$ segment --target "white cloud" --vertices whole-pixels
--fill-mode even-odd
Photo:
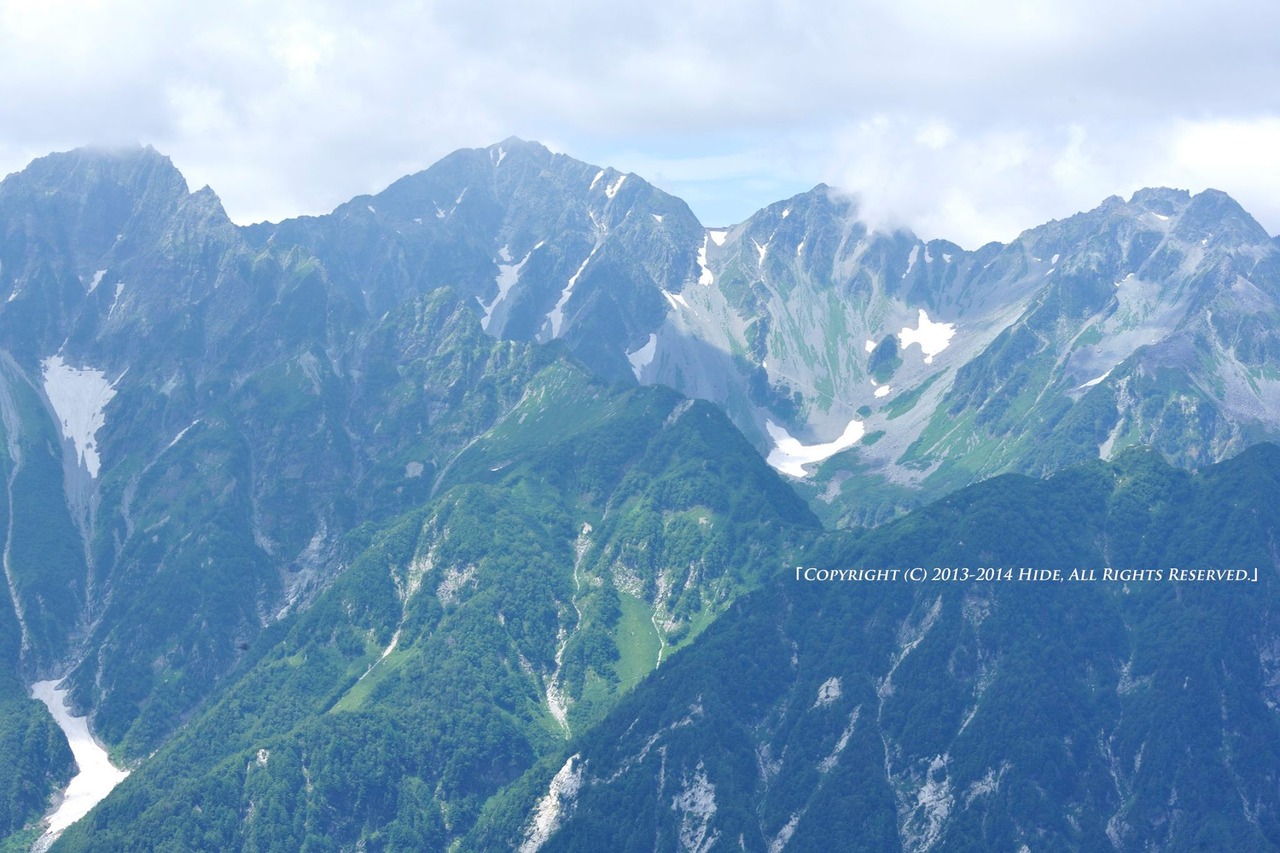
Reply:
[[[1250,120],[1200,121],[1178,122],[1171,135],[1168,170],[1194,176],[1191,186],[1197,189],[1209,186],[1226,189],[1273,234],[1280,232],[1280,169],[1276,166],[1280,153],[1280,117],[1270,116]]]
[[[856,189],[864,220],[883,231],[906,227],[927,238],[945,237],[971,249],[991,240],[1008,241],[1027,228],[1097,206],[1107,195],[1127,195],[1144,186],[1175,186],[1197,192],[1212,186],[1229,192],[1273,234],[1280,230],[1280,170],[1274,169],[1275,151],[1280,150],[1280,121],[1224,122],[1160,121],[1092,130],[1080,123],[1046,127],[976,128],[937,144],[936,122],[880,116],[843,129],[826,179],[835,186]]]
[[[686,198],[702,217],[719,225],[824,179],[861,193],[874,217],[966,243],[1001,237],[1148,183],[1221,188],[1235,195],[1274,232],[1280,229],[1280,204],[1267,151],[1280,118],[1280,58],[1272,34],[1280,30],[1280,5],[1242,0],[1160,7],[1123,0],[1032,0],[947,4],[921,0],[827,4],[765,0],[604,4],[575,0],[480,0],[466,5],[384,0],[363,3],[234,0],[197,6],[150,0],[0,0],[0,170],[20,169],[32,156],[87,143],[148,142],[171,156],[193,185],[211,184],[238,221],[324,211],[358,193],[373,191],[459,147],[484,145],[511,134],[543,140],[576,157],[635,171]]]

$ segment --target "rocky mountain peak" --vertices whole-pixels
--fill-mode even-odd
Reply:
[[[1175,235],[1187,241],[1207,241],[1208,245],[1223,248],[1264,245],[1270,242],[1270,234],[1227,193],[1213,189],[1208,189],[1192,197],[1174,229]]]
[[[1134,206],[1138,206],[1150,211],[1164,215],[1171,216],[1181,212],[1191,200],[1191,196],[1188,190],[1160,187],[1139,189],[1132,194],[1128,204]]]

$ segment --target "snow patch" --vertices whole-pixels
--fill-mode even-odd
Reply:
[[[891,386],[886,385],[877,387],[874,392],[874,398],[883,398],[891,393]]]
[[[599,181],[605,174],[605,170],[600,170],[593,178],[589,187],[589,191],[594,189]]]
[[[682,307],[688,310],[690,307],[682,294],[673,294],[663,289],[661,291],[673,308],[677,308]]]
[[[1169,216],[1156,213],[1152,212],[1152,216],[1162,221],[1168,221]]]
[[[71,780],[59,805],[47,818],[47,827],[33,849],[46,850],[62,833],[66,828],[86,814],[128,775],[128,771],[119,769],[112,765],[105,749],[100,746],[89,730],[87,717],[72,717],[64,703],[68,689],[57,689],[57,680],[35,682],[31,688],[33,697],[45,704],[66,737],[79,770]]]
[[[115,286],[115,292],[113,300],[108,312],[109,317],[114,311],[118,303],[125,285],[124,281],[118,281]]]
[[[728,229],[712,229],[708,231],[711,240],[718,246],[723,246],[727,237]]]
[[[497,151],[497,157],[495,162],[495,166],[500,166],[505,157],[507,153],[503,147],[499,147]]]
[[[1081,389],[1093,387],[1106,379],[1113,370],[1107,370],[1106,372],[1099,376],[1086,382],[1079,386]]]
[[[1052,265],[1056,265],[1060,257],[1060,254],[1056,253],[1051,257],[1050,263]]]
[[[762,246],[753,239],[752,242],[758,253],[758,266],[762,266],[764,262],[768,249],[768,243]]]
[[[106,381],[104,372],[90,367],[74,368],[66,364],[60,356],[55,355],[42,360],[44,390],[59,420],[63,436],[74,444],[78,460],[88,471],[91,477],[96,478],[101,467],[96,441],[96,434],[105,425],[105,407],[116,393],[112,384]]]
[[[710,285],[714,283],[714,276],[707,264],[708,236],[704,235],[704,239],[698,252],[697,257],[697,261],[700,271],[698,283],[704,285]]]
[[[634,352],[627,353],[627,357],[632,367],[633,372],[637,380],[641,380],[642,370],[652,362],[656,351],[657,337],[656,333],[651,333],[647,342]]]
[[[176,445],[188,432],[193,427],[200,423],[201,419],[197,418],[197,419],[180,431],[170,443],[166,446],[166,450],[170,449]]]
[[[88,291],[86,292],[92,293],[97,287],[100,284],[103,277],[107,271],[106,269],[102,269],[95,272],[88,287]]]
[[[620,176],[614,183],[606,187],[605,193],[609,199],[613,199],[627,178],[626,174]]]
[[[812,445],[803,445],[782,427],[766,418],[766,429],[774,444],[765,461],[780,472],[798,478],[809,476],[803,465],[820,462],[854,445],[863,437],[865,430],[863,423],[855,419],[850,421],[840,437],[830,442]]]
[[[955,325],[948,323],[937,323],[930,321],[924,308],[918,311],[918,325],[915,330],[905,326],[899,334],[900,346],[905,349],[914,343],[919,343],[924,354],[924,362],[928,364],[932,363],[933,357],[943,351],[949,344],[955,332]]]
[[[372,213],[376,214],[376,210],[373,205],[367,205],[367,208],[370,213]]]
[[[658,223],[662,223],[664,216],[657,214],[650,214],[654,220]]]
[[[920,246],[917,245],[912,247],[908,260],[908,265],[907,269],[901,277],[905,279],[915,266],[919,255]]]
[[[872,340],[869,339],[865,341],[864,348],[867,353],[872,353],[876,347],[876,343]]]
[[[791,211],[790,207],[783,209],[781,216],[784,219],[788,217]]]

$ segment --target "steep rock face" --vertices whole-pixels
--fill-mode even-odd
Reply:
[[[220,688],[254,705],[254,690],[282,693],[244,737],[324,737],[337,751],[360,748],[346,737],[362,729],[328,729],[316,719],[337,705],[359,717],[371,689],[386,690],[407,714],[440,689],[457,690],[465,702],[431,709],[418,723],[450,734],[426,746],[409,777],[440,789],[445,810],[423,838],[449,838],[467,830],[485,796],[608,709],[618,694],[701,631],[738,594],[767,574],[791,527],[810,528],[817,522],[716,409],[664,389],[607,392],[556,344],[525,343],[484,333],[495,316],[463,288],[390,273],[364,293],[336,254],[327,259],[231,225],[210,190],[191,193],[165,158],[145,151],[59,155],[0,186],[5,223],[39,222],[0,254],[12,298],[0,309],[8,352],[2,366],[8,508],[14,508],[4,551],[16,631],[14,673],[25,678],[70,675],[72,701],[92,714],[95,732],[130,759],[151,755]],[[651,275],[609,240],[650,240],[659,254],[675,245],[646,231],[683,212],[646,213],[655,191],[615,173],[576,174],[567,175],[601,197],[578,212],[594,241],[548,306],[537,304],[536,276],[510,293],[536,306],[523,316],[533,340],[566,337],[574,293],[589,298],[591,322],[636,322],[637,309],[620,296],[591,289],[620,275]],[[228,736],[246,721],[221,705],[209,722],[195,765],[185,752],[176,764],[195,786],[242,741]],[[254,670],[253,661],[305,612],[300,638],[314,656],[295,692],[280,685],[281,669]],[[389,573],[377,560],[397,551],[402,522],[368,555],[355,543],[408,510],[422,527],[405,563]],[[501,225],[512,239],[534,227],[574,247],[572,230],[551,233],[538,212],[520,208],[526,219]],[[31,799],[37,803],[63,774],[62,754],[50,750]],[[358,836],[385,826],[395,811],[375,818],[338,817],[333,829]],[[68,201],[74,195],[112,200],[106,215],[88,215]],[[512,663],[496,696],[490,651]],[[480,718],[493,740],[467,741],[468,724]],[[528,168],[544,169],[545,149],[527,145]],[[484,647],[473,656],[450,657],[458,641]],[[597,259],[613,272],[601,279],[586,274]],[[423,623],[444,618],[441,632],[421,634]],[[384,713],[377,719],[398,731],[404,720]],[[427,679],[395,676],[400,664]],[[494,523],[507,535],[479,534]],[[493,596],[512,599],[494,613]],[[268,837],[282,828],[264,819]]]
[[[3,402],[9,453],[7,501],[15,509],[6,538],[11,597],[25,619],[21,669],[31,676],[61,675],[74,663],[72,700],[93,712],[98,733],[131,755],[148,754],[241,656],[264,626],[313,596],[338,569],[335,546],[342,533],[362,521],[394,514],[422,499],[451,457],[519,400],[527,377],[549,356],[486,337],[455,295],[414,294],[374,321],[332,284],[320,263],[297,247],[254,249],[207,189],[191,194],[168,160],[149,150],[75,153],[47,158],[0,184],[0,217],[7,236],[0,250],[0,277],[8,295],[0,307],[0,334],[7,349]]]
[[[574,748],[575,788],[560,797],[556,832],[538,834],[542,850],[647,847],[702,849],[707,839],[740,839],[748,849],[1017,849],[1023,845],[1094,849],[1174,849],[1201,843],[1232,849],[1269,849],[1280,841],[1280,802],[1276,798],[1274,660],[1277,566],[1273,545],[1280,521],[1271,497],[1280,485],[1280,451],[1267,444],[1193,476],[1171,469],[1152,454],[1123,453],[1115,463],[1092,462],[1042,482],[1009,475],[972,487],[866,535],[832,537],[806,565],[841,568],[1001,566],[1013,570],[1013,580],[799,584],[787,571],[770,588],[741,599],[694,647],[671,661]],[[520,789],[524,800],[476,831],[474,844],[515,844],[535,836],[533,817],[555,767],[551,761]],[[1171,567],[1243,570],[1249,581],[1170,580]],[[1062,569],[1061,581],[1017,581],[1020,568]],[[1073,568],[1094,572],[1094,580],[1070,581]],[[1130,572],[1108,581],[1104,570]]]
[[[637,176],[599,168],[551,152],[539,144],[510,139],[486,149],[458,151],[423,172],[403,178],[375,196],[358,197],[325,216],[252,227],[248,232],[259,245],[300,245],[319,258],[341,289],[375,317],[413,293],[450,285],[473,306],[491,335],[525,341],[561,339],[597,373],[615,379],[631,373],[624,353],[643,344],[647,331],[659,323],[666,307],[661,291],[677,292],[694,275],[696,247],[703,231],[683,201],[661,192]]]
[[[1267,329],[1276,315],[1280,260],[1268,235],[1229,198],[1212,190],[1194,197],[1172,190],[1143,190],[1128,202],[1112,198],[1096,210],[1028,231],[1006,247],[994,243],[971,253],[943,241],[924,243],[907,234],[869,234],[858,220],[856,206],[822,188],[769,207],[709,244],[707,286],[688,289],[669,314],[642,375],[720,401],[784,472],[816,476],[802,487],[832,520],[876,520],[912,499],[902,485],[934,495],[1007,469],[1043,473],[1091,456],[1109,457],[1125,445],[1155,445],[1182,464],[1201,464],[1222,458],[1279,429],[1271,377],[1276,335]],[[853,447],[825,466],[811,464]],[[723,358],[702,358],[707,345]]]
[[[42,526],[57,523],[77,533],[60,539],[78,568],[65,580],[76,606],[58,608],[60,644],[42,644],[26,671],[61,675],[76,660],[74,700],[94,709],[100,732],[111,742],[131,741],[129,751],[146,752],[235,660],[238,648],[259,631],[283,594],[280,562],[302,552],[313,530],[337,511],[333,483],[308,498],[284,494],[288,517],[270,492],[292,479],[290,453],[332,472],[341,471],[347,436],[331,431],[302,430],[313,442],[305,449],[280,426],[289,422],[281,395],[262,394],[246,412],[235,411],[263,380],[291,358],[327,362],[327,332],[340,324],[345,309],[329,303],[321,271],[297,253],[274,256],[251,249],[208,189],[192,193],[167,159],[149,149],[121,152],[82,151],[48,157],[0,184],[0,217],[7,233],[0,258],[8,293],[0,317],[14,391],[34,390],[35,406],[10,405],[20,429],[34,433],[51,420],[61,432],[62,476],[44,477],[43,487],[63,500],[43,511]],[[15,467],[31,468],[40,454],[10,452]],[[17,560],[14,572],[41,572],[39,561]],[[50,597],[33,594],[20,604],[47,607]],[[299,366],[292,387],[313,385]],[[274,430],[280,440],[273,448],[257,441]],[[326,422],[317,405],[304,414]],[[320,398],[318,384],[302,393]]]
[[[923,500],[1001,471],[1043,472],[1134,444],[1155,444],[1180,463],[1204,465],[1277,433],[1272,322],[1280,265],[1274,240],[1224,194],[1151,189],[1025,233],[1015,241],[968,251],[945,241],[867,231],[854,201],[824,186],[769,206],[736,227],[705,229],[682,203],[633,176],[591,166],[513,138],[485,149],[460,151],[374,196],[357,198],[328,216],[253,227],[247,232],[257,245],[300,245],[320,259],[347,298],[374,316],[414,291],[445,284],[464,296],[490,335],[521,340],[561,340],[600,376],[665,384],[720,405],[777,469],[795,477],[815,508],[833,523],[877,522]]]

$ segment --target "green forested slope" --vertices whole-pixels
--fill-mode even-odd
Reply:
[[[695,644],[624,699],[604,721],[563,750],[576,791],[552,798],[559,813],[545,850],[706,849],[710,842],[753,849],[1013,849],[1272,849],[1280,844],[1278,778],[1276,534],[1280,531],[1280,448],[1264,445],[1194,476],[1168,467],[1152,453],[1129,453],[1112,463],[1092,463],[1041,482],[1009,475],[972,487],[871,533],[828,536],[805,564],[830,567],[993,566],[1094,569],[1096,582],[983,581],[805,584],[786,570],[764,589],[743,598]],[[470,840],[474,849],[518,845],[529,835],[535,802],[560,764],[550,763],[521,790],[523,807],[494,808]],[[1258,583],[1169,581],[1170,568],[1255,568]],[[1161,570],[1163,580],[1102,581],[1104,567]]]
[[[589,727],[662,658],[694,639],[735,597],[775,570],[778,559],[816,534],[815,519],[717,409],[662,389],[607,389],[570,365],[552,364],[539,373],[522,403],[453,462],[436,497],[385,525],[362,526],[344,545],[349,565],[309,608],[266,633],[232,684],[102,804],[90,819],[67,833],[58,849],[345,849],[438,849],[470,829],[486,800],[545,756],[557,754],[568,736]]]

